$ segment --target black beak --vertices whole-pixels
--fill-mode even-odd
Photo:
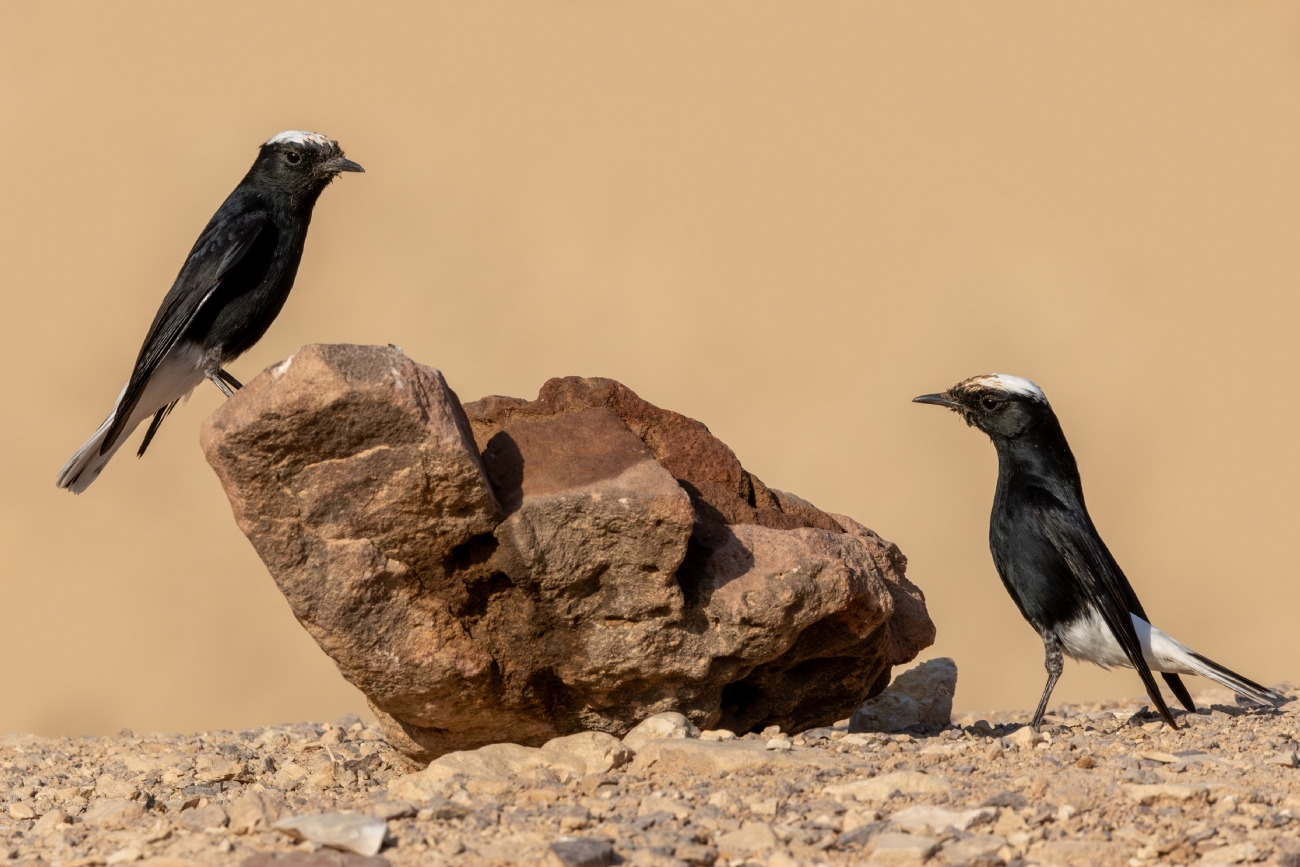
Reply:
[[[955,409],[959,408],[960,404],[948,397],[946,393],[937,393],[935,394],[926,394],[914,398],[912,402],[918,403],[929,404]]]
[[[343,157],[339,157],[327,161],[320,166],[326,171],[335,173],[344,172],[353,172],[364,173],[364,168],[356,162]]]

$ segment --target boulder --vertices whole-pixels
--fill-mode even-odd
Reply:
[[[888,683],[892,666],[909,661],[935,638],[922,593],[903,575],[907,562],[897,547],[848,517],[824,513],[798,497],[766,487],[699,421],[653,406],[613,380],[570,377],[548,381],[535,401],[493,396],[463,406],[440,373],[386,347],[309,346],[259,376],[219,408],[203,426],[202,445],[229,498],[236,521],[263,559],[300,622],[370,701],[391,744],[417,762],[502,741],[538,746],[559,736],[590,730],[621,737],[648,716],[680,712],[693,726],[751,732],[772,725],[793,732],[841,719]]]

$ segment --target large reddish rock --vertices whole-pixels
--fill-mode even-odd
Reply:
[[[571,378],[549,380],[535,401],[493,396],[462,406],[439,372],[383,347],[310,346],[253,380],[204,424],[202,444],[230,499],[236,520],[262,557],[301,623],[371,702],[393,744],[417,761],[501,741],[534,744],[587,729],[622,735],[647,715],[677,710],[702,727],[799,730],[844,718],[888,683],[891,667],[909,661],[935,638],[922,593],[903,576],[906,562],[898,548],[856,522],[764,485],[702,423],[651,405],[614,380]]]

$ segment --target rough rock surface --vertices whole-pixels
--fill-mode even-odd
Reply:
[[[264,560],[301,623],[371,702],[392,744],[417,761],[502,740],[538,746],[558,736],[589,730],[620,736],[653,713],[680,712],[697,726],[747,732],[775,724],[792,732],[840,719],[888,683],[891,667],[910,660],[935,637],[921,592],[904,577],[905,559],[895,546],[847,517],[824,513],[797,497],[769,489],[699,422],[653,406],[612,380],[569,378],[548,381],[535,402],[494,396],[463,407],[438,372],[383,347],[310,346],[253,380],[204,424],[202,444],[228,495],[237,521]]]
[[[349,719],[240,732],[83,738],[0,737],[0,863],[22,867],[111,867],[489,867],[613,863],[642,867],[812,867],[891,863],[991,867],[1144,867],[1262,863],[1292,867],[1300,862],[1300,779],[1297,705],[1250,711],[1219,692],[1196,696],[1201,713],[1174,712],[1181,729],[1169,730],[1139,702],[1060,707],[1046,718],[1041,738],[1021,738],[1029,712],[962,715],[956,725],[892,734],[847,734],[847,721],[790,736],[771,731],[726,739],[720,731],[644,742],[631,761],[605,733],[588,733],[539,750],[503,743],[458,756],[518,750],[535,761],[518,764],[462,761],[456,774],[401,773],[405,760],[386,743],[378,726]],[[345,825],[339,815],[382,819],[386,832],[379,854],[369,857],[298,842],[280,827]]]
[[[883,692],[864,703],[850,718],[849,732],[897,732],[914,725],[943,726],[950,720],[958,673],[955,661],[945,657],[926,661],[900,674]]]

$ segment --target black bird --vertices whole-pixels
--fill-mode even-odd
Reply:
[[[296,277],[314,205],[322,191],[341,172],[363,172],[363,167],[348,159],[335,141],[315,132],[285,131],[264,142],[251,169],[210,220],[193,247],[159,309],[143,343],[131,375],[107,419],[59,472],[57,486],[79,494],[92,483],[120,446],[144,419],[154,417],[137,452],[142,456],[168,413],[207,377],[229,398],[241,384],[223,368],[258,342],[283,307]]]
[[[1087,511],[1077,465],[1056,416],[1041,389],[1027,379],[993,373],[968,379],[942,393],[918,396],[913,401],[949,407],[990,437],[998,453],[999,473],[990,523],[990,548],[1001,579],[1026,620],[1038,631],[1045,645],[1048,680],[1031,725],[1038,728],[1063,667],[1062,654],[1104,667],[1132,667],[1138,672],[1150,698],[1168,725],[1178,728],[1151,673],[1157,670],[1189,713],[1196,709],[1179,674],[1199,674],[1260,704],[1275,704],[1285,697],[1239,675],[1193,651],[1153,627],[1127,578],[1102,540]]]

